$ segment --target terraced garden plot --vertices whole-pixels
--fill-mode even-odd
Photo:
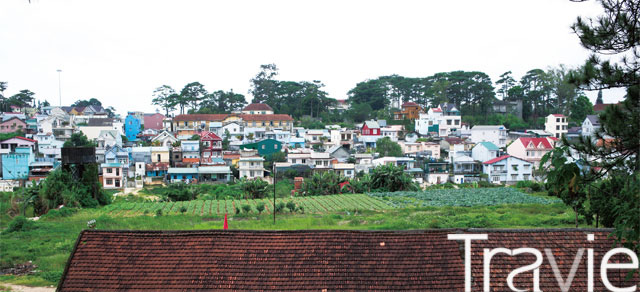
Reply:
[[[241,209],[243,205],[250,205],[253,213],[258,213],[256,207],[260,203],[265,203],[265,209],[262,213],[271,213],[273,208],[273,201],[269,198],[261,199],[210,200],[200,200],[176,202],[153,202],[135,203],[129,202],[112,204],[104,208],[103,212],[117,216],[154,215],[160,209],[164,215],[174,215],[181,214],[180,210],[185,207],[187,215],[203,216],[229,214],[234,214],[236,208]],[[284,198],[278,198],[276,203],[285,203],[291,201],[304,208],[305,213],[324,213],[336,211],[351,210],[374,210],[391,209],[393,206],[377,198],[363,194],[340,194],[336,195]]]
[[[380,199],[397,208],[417,207],[460,206],[489,206],[507,204],[551,204],[561,202],[559,199],[545,198],[533,196],[523,193],[513,188],[503,187],[501,188],[484,188],[462,189],[446,189],[411,192],[391,192],[369,193],[369,196]]]

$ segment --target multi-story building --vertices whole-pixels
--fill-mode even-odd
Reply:
[[[483,172],[487,175],[490,182],[496,184],[512,184],[521,181],[532,180],[532,175],[533,167],[531,162],[509,155],[504,155],[499,157],[483,162]]]
[[[422,107],[414,102],[407,102],[403,104],[402,105],[402,111],[400,111],[394,112],[394,119],[397,120],[402,120],[406,119],[410,120],[414,120],[419,118],[419,115],[422,111]]]
[[[274,114],[274,112],[272,108],[268,105],[263,103],[253,103],[246,106],[246,107],[242,109],[242,114],[246,114],[255,115],[253,114],[262,115],[267,115]]]
[[[585,119],[582,124],[581,130],[581,134],[584,136],[588,136],[593,137],[595,136],[595,132],[601,127],[598,115],[588,115]]]
[[[415,121],[415,127],[417,132],[421,135],[428,135],[447,136],[455,134],[462,126],[460,112],[454,104],[443,104],[438,107],[429,109],[426,114],[422,113],[419,116]]]
[[[22,146],[14,148],[11,152],[1,154],[2,178],[5,180],[24,180],[28,179],[29,173],[29,167],[30,163],[34,162],[34,158],[33,151],[32,147],[27,146],[27,147]]]
[[[440,144],[433,142],[423,142],[425,141],[417,142],[413,142],[399,141],[398,143],[402,149],[404,155],[429,157],[435,159],[440,159]]]
[[[181,146],[182,162],[197,166],[200,161],[200,149],[199,145],[200,141],[196,140],[181,140]]]
[[[214,159],[221,160],[222,158],[222,139],[213,132],[202,132],[200,140],[202,144],[202,148],[200,151],[200,164],[218,164]]]
[[[523,159],[532,163],[534,168],[537,168],[542,157],[548,152],[553,150],[557,138],[520,138],[516,140],[511,144],[507,148],[507,153],[512,156]]]
[[[261,128],[267,131],[277,129],[290,131],[293,126],[293,120],[289,115],[283,114],[188,114],[186,115],[179,115],[174,118],[172,122],[172,127],[178,136],[184,136],[193,135],[203,131],[207,131],[218,126],[216,123],[222,123],[222,127],[221,132],[225,132],[225,126],[236,121],[240,127],[249,128]],[[241,135],[245,135],[241,128],[236,135],[233,128],[229,131],[232,136]]]
[[[507,139],[507,130],[505,126],[499,125],[475,125],[471,130],[471,141],[475,143],[484,142],[490,142],[499,147],[505,147]]]
[[[108,163],[101,163],[102,173],[102,181],[104,189],[119,189],[124,187],[124,177],[122,164],[117,162],[112,162]]]
[[[378,139],[382,138],[381,130],[378,122],[372,120],[370,121],[365,121],[360,130],[360,134],[359,141],[363,143],[365,147],[370,148],[375,148]]]
[[[143,116],[143,120],[144,128],[146,129],[163,130],[163,122],[165,118],[166,117],[162,114],[158,113],[145,113]]]
[[[20,131],[24,132],[27,128],[27,126],[26,122],[16,117],[12,117],[4,121],[0,122],[0,133],[9,133],[13,132]]]
[[[471,156],[474,160],[482,162],[488,161],[495,158],[499,157],[501,152],[499,148],[494,144],[490,142],[480,142],[472,148],[472,154]]]
[[[128,141],[137,141],[138,139],[137,137],[139,133],[140,135],[142,122],[138,115],[130,111],[125,119],[125,123],[124,127],[125,131],[125,137],[126,135]]]
[[[554,137],[559,138],[568,132],[568,122],[566,116],[559,114],[551,114],[545,118],[545,131],[552,133]]]
[[[251,149],[244,149],[240,151],[239,168],[239,178],[254,179],[258,178],[263,179],[264,177],[264,158],[259,156],[257,150]]]

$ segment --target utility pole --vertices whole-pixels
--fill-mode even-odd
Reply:
[[[61,69],[57,69],[59,80],[59,106],[62,106],[61,97],[61,74],[62,70]]]
[[[277,181],[276,175],[276,171],[275,160],[273,163],[273,204],[273,215],[274,225],[276,222],[276,179]]]

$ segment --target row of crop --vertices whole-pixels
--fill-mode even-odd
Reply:
[[[250,208],[249,212],[258,213],[258,205],[264,206],[262,212],[269,213],[273,212],[273,201],[269,198],[261,199],[212,200],[201,200],[170,202],[132,202],[116,203],[104,208],[104,211],[112,215],[134,215],[157,214],[157,213],[168,214],[211,215],[232,214],[241,211],[245,208]],[[362,194],[342,194],[338,195],[319,196],[309,197],[296,197],[289,199],[278,199],[277,203],[285,204],[291,202],[296,206],[296,210],[312,213],[324,213],[333,211],[354,210],[378,210],[391,208],[392,206],[378,199]]]
[[[484,206],[508,204],[551,204],[560,201],[555,199],[532,196],[521,192],[514,188],[503,187],[499,188],[482,188],[460,189],[442,189],[413,192],[391,192],[369,193],[369,196],[380,199],[397,208],[414,207],[441,206]]]

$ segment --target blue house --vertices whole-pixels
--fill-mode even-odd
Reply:
[[[31,162],[34,162],[34,158],[32,150],[30,147],[17,147],[14,152],[6,153],[2,154],[2,178],[6,180],[24,180],[28,179],[29,173],[29,166]]]
[[[128,141],[137,141],[137,136],[141,131],[141,121],[139,117],[135,115],[131,112],[129,112],[128,115],[125,120],[125,126],[124,124],[125,132],[125,136],[127,137]]]

